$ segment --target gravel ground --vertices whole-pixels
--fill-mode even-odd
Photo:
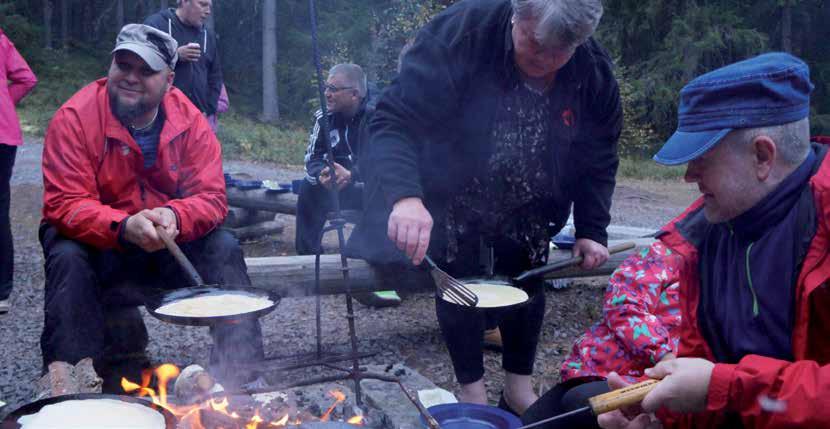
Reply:
[[[9,315],[0,316],[0,400],[9,403],[0,416],[29,401],[33,397],[35,381],[39,378],[41,363],[39,337],[43,321],[43,283],[42,252],[36,236],[40,217],[42,186],[40,167],[41,144],[33,139],[19,150],[12,182],[12,223],[15,245],[15,290],[12,296],[13,309]],[[417,370],[440,386],[451,390],[455,388],[451,365],[434,316],[434,301],[429,295],[408,296],[399,308],[371,309],[356,304],[357,326],[361,349],[377,351],[366,363],[388,364],[402,362]],[[538,355],[535,382],[541,391],[557,383],[559,363],[569,352],[572,342],[600,313],[599,299],[604,291],[604,279],[583,279],[567,289],[547,292],[547,308]],[[616,191],[612,215],[614,224],[657,228],[692,201],[696,192],[694,188],[682,183],[622,181]],[[284,299],[276,311],[262,319],[266,352],[271,355],[282,355],[314,350],[314,298]],[[160,322],[144,313],[151,336],[149,354],[154,363],[172,362],[181,365],[193,363],[206,364],[209,341],[207,329],[176,326]],[[324,339],[327,349],[345,351],[348,347],[343,296],[323,297]],[[303,176],[302,170],[240,161],[228,161],[225,170],[232,173],[246,172],[257,178],[284,181]],[[293,218],[285,216],[287,230],[275,240],[245,244],[247,255],[288,254],[293,246]],[[487,384],[491,399],[496,400],[501,387],[500,354],[486,352]],[[272,379],[289,380],[320,374],[319,368],[305,371],[274,375]]]

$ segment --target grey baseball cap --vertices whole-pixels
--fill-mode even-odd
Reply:
[[[141,24],[128,24],[123,27],[117,36],[115,48],[113,49],[112,53],[122,50],[127,50],[132,52],[141,57],[154,71],[159,71],[166,67],[174,70],[178,57],[177,51],[178,43],[171,36],[155,28]]]

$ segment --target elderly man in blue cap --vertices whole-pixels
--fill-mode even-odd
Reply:
[[[703,196],[664,228],[657,237],[673,254],[681,256],[680,285],[682,321],[678,358],[663,361],[645,372],[649,377],[663,380],[645,398],[638,413],[617,411],[599,416],[599,425],[606,428],[645,428],[652,427],[715,428],[830,427],[830,309],[830,290],[826,286],[830,273],[830,166],[825,145],[809,142],[809,95],[812,89],[807,64],[787,53],[769,53],[726,66],[698,77],[681,90],[678,130],[653,158],[664,165],[687,164],[685,180],[697,184]],[[612,389],[626,384],[614,373],[607,379]]]

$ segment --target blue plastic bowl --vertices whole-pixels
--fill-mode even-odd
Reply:
[[[551,241],[557,248],[562,249],[572,249],[576,241],[574,236],[569,235],[561,233],[554,236]]]
[[[515,429],[522,426],[520,419],[516,416],[506,411],[496,407],[476,404],[464,403],[455,403],[451,404],[443,404],[429,407],[428,411],[437,421],[442,429]],[[421,422],[426,429],[427,425],[422,416]]]

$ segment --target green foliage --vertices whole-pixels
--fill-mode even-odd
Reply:
[[[676,14],[668,21],[671,25],[663,26],[656,22],[651,25],[642,25],[637,29],[647,34],[631,33],[637,31],[627,28],[628,36],[637,41],[648,38],[657,42],[643,42],[653,50],[628,51],[623,47],[616,47],[626,53],[623,65],[628,66],[631,89],[629,103],[635,107],[629,111],[634,115],[627,120],[651,123],[661,140],[667,138],[676,128],[677,106],[680,88],[695,77],[705,72],[763,51],[767,45],[767,36],[758,30],[748,27],[741,16],[742,8],[726,6],[722,3],[670,2],[648,2],[653,8],[646,8],[655,16],[665,16],[658,4],[668,8],[674,3]],[[614,11],[610,9],[605,15],[613,17]],[[624,23],[610,25],[611,29]]]
[[[381,84],[387,84],[397,74],[398,62],[401,51],[405,44],[415,36],[416,32],[434,16],[447,6],[434,0],[430,1],[418,2],[406,0],[391,0],[389,8],[375,18],[375,42],[372,53],[371,62],[375,81]]]
[[[22,101],[18,108],[22,128],[25,133],[37,136],[44,135],[49,121],[56,110],[76,92],[81,88],[96,79],[105,76],[109,63],[109,58],[90,54],[82,51],[67,52],[49,50],[49,61],[30,64],[38,79],[38,83],[34,90]]]
[[[623,109],[624,124],[619,143],[619,154],[623,157],[648,157],[655,152],[662,142],[657,135],[652,125],[644,119],[643,106],[636,103],[637,97],[634,84],[630,80],[628,71],[623,67],[617,69],[617,77]]]
[[[223,155],[228,158],[273,162],[286,165],[302,165],[308,138],[308,132],[302,128],[290,126],[285,128],[278,128],[271,125],[260,123],[241,115],[231,113],[222,115],[219,120],[220,125],[217,134],[223,148]]]
[[[41,55],[41,50],[37,47],[41,46],[41,28],[35,25],[25,17],[13,12],[13,4],[10,3],[0,2],[0,27],[10,40],[15,44],[16,48],[21,54],[30,64],[39,62]]]

